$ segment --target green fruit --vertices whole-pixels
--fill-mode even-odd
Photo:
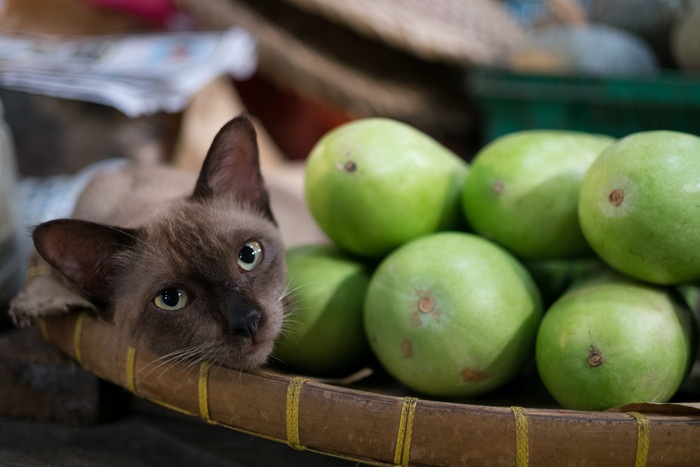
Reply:
[[[364,264],[327,245],[303,245],[289,249],[286,254],[290,295],[290,310],[285,318],[283,332],[276,344],[274,355],[285,364],[298,370],[315,374],[329,374],[352,370],[370,353],[365,337],[362,318],[362,308],[371,273]]]
[[[579,217],[584,235],[597,254],[612,267],[634,278],[658,284],[675,284],[700,278],[700,163],[700,138],[689,134],[667,131],[650,131],[628,135],[605,150],[590,168],[582,182],[579,205]]]
[[[410,388],[429,395],[444,397],[475,396],[498,387],[515,375],[532,355],[535,335],[541,315],[541,301],[534,283],[525,268],[507,251],[487,240],[472,234],[456,232],[443,232],[422,237],[400,247],[382,261],[372,277],[367,294],[364,313],[365,329],[372,349],[384,368],[398,380]]]
[[[545,387],[564,408],[582,410],[604,410],[629,403],[644,402],[665,402],[673,396],[684,379],[691,363],[695,345],[693,319],[686,305],[667,289],[635,282],[620,276],[606,276],[599,280],[584,281],[563,296],[545,314],[537,336],[536,359],[538,370]]]
[[[521,258],[535,260],[579,257],[590,255],[590,250],[580,230],[577,214],[580,183],[586,171],[603,149],[614,141],[610,137],[563,130],[527,130],[500,137],[483,148],[475,157],[465,183],[462,199],[464,213],[474,231],[502,245]]]
[[[368,118],[353,121],[331,130],[318,141],[307,159],[305,175],[306,179],[305,191],[307,203],[314,218],[326,235],[342,249],[362,257],[379,258],[401,244],[416,237],[439,230],[453,228],[461,218],[459,204],[467,163],[433,139],[409,125],[388,119]]]

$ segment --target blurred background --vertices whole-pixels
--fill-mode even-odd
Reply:
[[[668,129],[700,134],[700,2],[696,0],[360,0],[345,2],[328,0],[0,0],[0,241],[0,302],[4,308],[21,285],[29,249],[27,228],[43,220],[68,215],[76,196],[92,172],[110,164],[166,162],[197,171],[215,132],[234,115],[245,110],[257,121],[266,178],[290,191],[303,206],[300,166],[315,143],[326,131],[353,119],[377,116],[393,118],[414,125],[469,160],[480,147],[501,134],[532,128],[561,128],[603,133],[618,137],[646,129]],[[13,326],[2,312],[0,325],[4,331]]]

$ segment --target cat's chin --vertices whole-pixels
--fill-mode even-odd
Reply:
[[[130,339],[136,346],[147,350],[159,359],[174,362],[178,361],[187,364],[191,362],[202,362],[207,361],[215,365],[237,370],[248,370],[257,368],[266,363],[273,350],[275,340],[271,337],[269,332],[260,333],[253,339],[246,337],[220,333],[215,334],[207,340],[190,341],[188,345],[182,345],[174,339],[162,339],[155,341],[149,335],[142,333],[132,333]]]
[[[212,363],[235,370],[248,370],[257,368],[265,364],[273,349],[275,342],[271,340],[257,341],[246,339],[244,343],[239,342],[234,345],[228,345],[219,352],[218,351],[213,359]]]

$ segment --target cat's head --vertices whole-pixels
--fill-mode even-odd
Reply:
[[[214,140],[205,160],[194,190],[189,197],[175,201],[139,228],[129,229],[70,219],[52,221],[39,225],[34,232],[34,241],[38,252],[138,346],[171,360],[210,360],[228,367],[245,369],[258,366],[265,362],[281,329],[285,283],[284,247],[269,205],[268,195],[260,172],[256,139],[252,124],[245,117],[238,117],[223,127]]]

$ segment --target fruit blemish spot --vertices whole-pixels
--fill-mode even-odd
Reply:
[[[423,313],[429,313],[433,311],[435,307],[435,303],[433,299],[427,293],[423,293],[420,297],[418,301],[418,310]]]
[[[414,303],[414,310],[411,316],[411,322],[416,326],[421,326],[423,323],[423,316],[431,316],[435,319],[439,319],[439,313],[438,313],[435,300],[431,297],[430,293],[426,291],[416,291],[416,300]]]
[[[589,352],[588,363],[591,368],[597,367],[603,364],[603,357],[601,353],[595,346],[591,346]]]
[[[356,171],[357,167],[356,163],[352,160],[345,162],[342,166],[342,170],[346,172],[351,173]]]
[[[412,341],[407,337],[406,337],[402,340],[401,345],[401,347],[403,355],[405,358],[411,358],[413,355],[413,350]]]
[[[483,371],[470,368],[466,368],[462,370],[461,375],[462,380],[466,382],[477,382],[485,380],[489,376]]]
[[[623,202],[624,198],[624,191],[620,189],[615,189],[610,193],[608,198],[611,204],[615,205],[613,206],[618,206]]]
[[[497,181],[493,183],[491,188],[494,193],[499,195],[503,193],[504,189],[504,185],[502,181]]]

